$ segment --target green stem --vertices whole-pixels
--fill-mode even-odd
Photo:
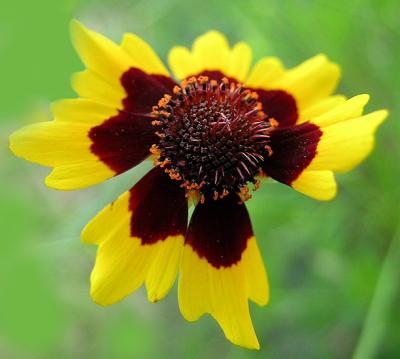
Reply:
[[[396,231],[386,254],[374,292],[372,299],[362,331],[354,352],[352,359],[371,359],[376,357],[390,317],[390,311],[393,305],[398,287],[400,272],[400,225]]]

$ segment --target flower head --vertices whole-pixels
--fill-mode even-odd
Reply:
[[[120,46],[75,21],[72,25],[73,42],[87,69],[73,77],[73,86],[79,98],[59,101],[53,104],[54,121],[33,124],[15,132],[11,137],[11,149],[16,155],[53,168],[45,183],[52,188],[71,190],[90,186],[127,171],[151,156],[155,167],[129,190],[101,211],[82,231],[82,241],[98,245],[96,262],[91,277],[91,297],[102,306],[115,303],[145,284],[150,302],[164,298],[180,272],[178,292],[180,310],[187,320],[196,320],[205,313],[211,314],[219,323],[227,338],[236,344],[249,348],[260,347],[250,318],[248,299],[264,306],[268,301],[268,281],[245,204],[264,179],[271,178],[315,199],[328,200],[336,195],[334,172],[348,171],[361,162],[372,150],[375,131],[388,114],[384,110],[362,115],[369,96],[362,95],[351,98],[332,94],[339,79],[339,68],[323,55],[318,55],[291,69],[286,69],[277,58],[267,57],[259,60],[250,72],[251,49],[242,42],[230,48],[224,36],[212,30],[196,39],[191,50],[175,46],[168,55],[173,77],[147,43],[134,35],[126,33]],[[194,200],[196,206],[188,224],[188,200]]]

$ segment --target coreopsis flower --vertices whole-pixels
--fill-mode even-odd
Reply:
[[[53,168],[45,183],[52,188],[70,190],[91,186],[131,169],[147,158],[154,160],[154,167],[141,180],[92,219],[82,232],[82,242],[98,245],[96,261],[91,277],[91,296],[96,303],[107,305],[117,302],[145,284],[150,302],[155,302],[166,296],[179,273],[178,294],[180,311],[191,322],[208,313],[216,319],[228,339],[239,346],[260,348],[250,317],[248,299],[264,306],[268,301],[268,281],[245,203],[265,179],[273,179],[317,200],[330,200],[337,194],[334,173],[348,171],[361,162],[373,148],[375,131],[388,114],[383,110],[362,115],[369,96],[361,95],[348,99],[340,95],[333,95],[341,70],[324,55],[318,55],[291,69],[286,69],[276,57],[264,57],[250,71],[251,49],[242,41],[231,48],[223,35],[213,30],[196,39],[191,50],[177,45],[169,53],[169,72],[148,44],[133,34],[125,34],[120,45],[74,21],[72,25],[73,43],[87,69],[73,76],[73,87],[80,98],[62,100],[52,105],[54,120],[30,125],[11,135],[11,149],[18,156]],[[188,224],[188,203],[195,203],[194,211]]]

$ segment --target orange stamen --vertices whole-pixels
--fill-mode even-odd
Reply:
[[[161,107],[165,107],[168,103],[171,97],[172,96],[166,95],[158,101],[158,106]]]
[[[218,86],[218,82],[215,80],[211,80],[210,82],[211,86],[215,88],[216,87]]]
[[[171,163],[169,160],[165,160],[160,163],[160,167],[163,168],[167,165]],[[168,169],[166,169],[165,172],[169,173],[170,170]]]
[[[160,151],[157,146],[158,145],[153,144],[150,149],[150,152],[153,154],[157,155],[161,152]]]
[[[268,145],[266,145],[263,147],[267,150],[268,154],[268,157],[272,156],[273,152],[272,148]]]
[[[167,173],[169,174],[170,178],[174,180],[178,180],[178,181],[182,179],[180,174],[179,173],[172,169],[170,171],[169,169]]]
[[[251,196],[253,195],[249,194],[249,188],[246,186],[244,186],[240,188],[240,192],[238,194],[241,200],[241,203],[243,203],[253,197]]]
[[[209,79],[208,76],[201,76],[198,78],[198,82],[201,84],[207,83]]]
[[[225,189],[224,189],[221,195],[220,196],[221,199],[225,197],[229,194],[229,191]]]
[[[169,117],[170,115],[170,113],[166,111],[162,110],[161,112],[160,110],[160,115],[164,115],[162,116]]]
[[[279,122],[274,118],[270,118],[269,121],[272,127],[277,127],[279,126]]]

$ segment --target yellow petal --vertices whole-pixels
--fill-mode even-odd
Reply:
[[[299,120],[298,118],[297,123],[302,123],[307,121],[311,121],[315,118],[326,113],[342,104],[346,101],[346,97],[339,95],[330,96],[323,99],[317,102],[311,106],[302,111],[299,115]]]
[[[130,226],[132,214],[129,208],[129,192],[126,192],[115,201],[106,207],[95,217],[90,221],[82,232],[81,238],[84,243],[98,244],[98,248],[95,265],[91,277],[91,296],[96,303],[103,305],[112,304],[122,299],[137,289],[145,282],[147,288],[149,300],[154,302],[163,298],[169,291],[175,281],[184,239],[181,235],[168,237],[152,244],[143,244],[140,238],[132,237],[130,233]]]
[[[373,148],[375,131],[388,115],[387,111],[381,110],[363,116],[340,122],[322,128],[323,134],[318,144],[316,156],[311,163],[308,169],[313,170],[330,170],[343,172],[350,170],[360,163],[370,153]]]
[[[215,31],[209,31],[195,39],[192,49],[193,57],[196,58],[198,64],[202,67],[201,71],[205,69],[214,70],[219,70],[226,73],[229,63],[229,59],[230,51],[228,42],[225,36],[219,32]]]
[[[193,57],[191,53],[187,48],[180,46],[174,46],[170,51],[168,55],[168,62],[171,69],[176,78],[180,80],[184,79],[189,76],[198,73],[200,67],[196,60]]]
[[[123,109],[122,101],[126,96],[125,91],[119,83],[116,85],[108,82],[94,72],[89,70],[87,70],[74,74],[72,80],[72,87],[79,96],[108,106],[115,109]]]
[[[91,121],[95,121],[96,113],[91,117],[90,111],[87,117],[77,117],[77,122],[52,121],[33,124],[25,127],[13,133],[10,137],[10,147],[14,154],[27,160],[47,166],[56,167],[46,179],[46,184],[51,187],[64,190],[83,188],[112,177],[115,173],[99,160],[90,150],[91,142],[87,135],[92,125],[89,123],[79,122],[79,119]]]
[[[96,259],[96,263],[91,276],[91,295],[94,301],[101,305],[110,305],[122,299],[136,290],[145,282],[149,300],[153,303],[164,298],[172,287],[176,278],[181,251],[184,240],[183,236],[169,237],[152,245],[143,245],[139,238],[129,236],[129,224],[125,223],[116,231],[114,236],[99,245]]]
[[[358,95],[351,98],[344,102],[339,103],[339,104],[331,109],[327,112],[313,118],[311,121],[321,127],[325,127],[330,125],[336,123],[357,117],[362,115],[365,106],[369,100],[369,95],[365,94],[361,95]]]
[[[79,96],[102,103],[114,108],[122,109],[122,100],[126,97],[126,93],[121,84],[121,77],[129,68],[134,67],[139,69],[149,74],[154,74],[168,76],[170,75],[159,58],[149,45],[137,36],[132,34],[125,34],[121,46],[119,46],[100,34],[88,29],[78,22],[74,20],[71,25],[72,38],[77,51],[87,68],[88,69],[75,75],[72,81],[72,85]]]
[[[318,55],[291,69],[285,70],[279,59],[272,57],[267,57],[259,61],[255,66],[246,82],[246,86],[268,90],[284,90],[296,98],[297,106],[301,112],[333,93],[339,80],[340,74],[340,68],[335,64],[329,61],[325,55]]]
[[[102,124],[105,120],[118,114],[117,110],[110,107],[87,99],[78,98],[76,99],[66,99],[53,102],[51,106],[51,110],[56,122],[63,122],[67,127],[70,122],[72,127],[81,124],[82,126],[86,126],[85,130],[90,129],[90,127],[96,126]]]
[[[196,38],[193,44],[192,51],[182,46],[177,46],[171,49],[168,56],[169,65],[176,78],[181,80],[206,70],[211,71],[221,71],[224,75],[233,77],[242,82],[246,77],[250,66],[252,53],[250,48],[242,42],[237,44],[231,49],[225,36],[219,32],[215,31],[210,31]]]
[[[263,306],[267,304],[269,300],[269,286],[268,282],[267,275],[265,268],[255,237],[253,237],[247,241],[247,247],[242,256],[242,262],[246,277],[246,281],[248,289],[248,295],[250,299],[259,305]]]
[[[131,215],[129,208],[129,192],[125,192],[122,196],[105,207],[92,219],[86,225],[81,234],[81,241],[86,244],[100,244],[113,237],[118,230],[129,222]]]
[[[247,44],[243,42],[238,42],[232,49],[230,56],[230,62],[227,69],[227,75],[236,79],[243,83],[246,78],[250,68],[252,60],[252,50]]]
[[[88,156],[88,158],[78,162],[56,166],[46,178],[45,183],[48,187],[60,190],[72,190],[85,188],[102,182],[115,176],[115,172],[110,169],[98,159]],[[87,154],[82,151],[81,155],[84,159]]]
[[[272,89],[272,85],[280,79],[285,73],[284,67],[279,59],[274,57],[265,57],[257,62],[251,71],[249,76],[246,81],[246,85],[250,87],[264,89]]]
[[[306,195],[315,199],[325,201],[333,199],[336,195],[337,187],[333,172],[331,171],[315,171],[307,169],[301,173],[301,174],[296,180],[292,182],[291,186],[298,191]]]
[[[179,305],[183,316],[190,321],[196,320],[204,314],[208,313],[217,320],[225,335],[233,343],[251,349],[259,349],[259,344],[252,323],[249,311],[248,297],[260,304],[266,304],[268,297],[268,285],[264,268],[254,238],[251,238],[240,262],[229,267],[216,268],[209,264],[205,258],[200,258],[189,245],[185,245],[182,257],[178,289]]]
[[[140,238],[133,238],[129,236],[129,228],[128,223],[118,229],[113,237],[99,245],[96,257],[96,262],[91,275],[91,289],[90,293],[94,302],[101,305],[109,305],[119,301],[140,287],[144,281],[150,265],[150,261],[154,248],[153,246],[142,246]]]
[[[137,67],[138,65],[117,45],[107,38],[100,34],[88,29],[78,22],[75,19],[71,24],[71,33],[73,42],[79,55],[86,67],[111,84],[118,86],[120,85],[120,76],[131,67]]]
[[[340,68],[335,64],[329,61],[325,55],[318,55],[289,70],[282,74],[279,62],[275,62],[270,70],[275,76],[274,80],[265,81],[264,84],[258,81],[258,87],[266,89],[283,89],[295,97],[298,107],[300,111],[314,104],[318,101],[332,94],[336,87],[340,77]],[[263,64],[255,74],[260,73],[262,69],[268,66]],[[250,83],[253,83],[256,74],[250,78]]]
[[[133,34],[129,33],[124,35],[121,47],[133,60],[137,64],[139,65],[142,70],[150,74],[159,74],[169,76],[169,73],[157,55],[154,51],[144,40]]]
[[[163,241],[156,242],[153,256],[152,263],[147,274],[145,282],[149,301],[152,302],[156,302],[164,298],[170,290],[176,278],[178,270],[178,266],[181,258],[181,254],[184,242],[184,236],[171,236]]]

